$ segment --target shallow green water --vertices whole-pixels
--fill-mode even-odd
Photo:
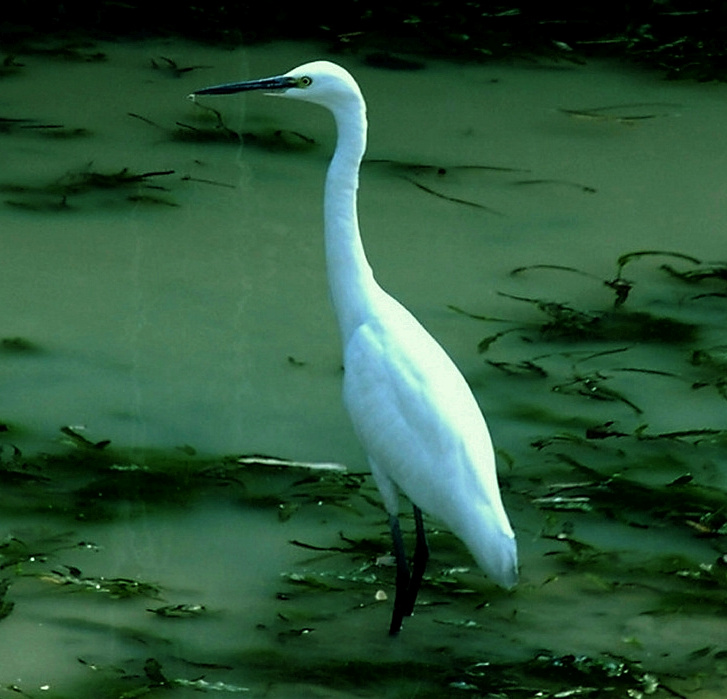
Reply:
[[[479,397],[500,452],[503,492],[520,544],[523,582],[513,594],[501,593],[469,567],[468,554],[431,522],[433,557],[420,609],[395,642],[385,636],[391,587],[386,526],[371,483],[300,482],[285,471],[210,471],[222,454],[263,453],[305,461],[339,462],[360,473],[365,463],[340,406],[340,348],[326,294],[321,238],[321,187],[334,136],[329,117],[314,107],[251,96],[214,102],[229,129],[257,134],[257,139],[209,141],[216,117],[184,99],[193,88],[240,77],[270,75],[322,55],[313,45],[289,44],[231,51],[160,41],[83,48],[82,58],[102,50],[107,60],[70,61],[49,55],[22,56],[23,68],[4,78],[0,117],[35,121],[8,123],[0,138],[4,159],[0,215],[4,347],[0,357],[1,417],[11,428],[3,439],[26,455],[65,450],[59,428],[70,424],[92,441],[107,439],[123,450],[107,459],[84,447],[69,447],[83,462],[79,468],[25,461],[6,446],[0,548],[12,610],[0,623],[0,695],[89,696],[122,696],[174,678],[226,684],[150,688],[167,696],[248,688],[257,696],[452,696],[588,686],[594,675],[541,675],[528,665],[492,670],[490,690],[473,663],[524,663],[540,652],[630,659],[685,697],[722,696],[726,637],[721,616],[725,585],[716,561],[723,552],[724,446],[723,364],[690,362],[692,350],[722,345],[723,291],[718,279],[688,286],[658,268],[664,262],[686,271],[700,266],[678,258],[647,256],[629,262],[623,275],[636,283],[624,307],[696,324],[697,336],[682,343],[545,337],[534,327],[546,318],[521,298],[559,301],[586,310],[611,310],[617,256],[636,250],[672,250],[713,262],[724,254],[726,164],[719,148],[726,87],[662,82],[658,76],[616,64],[463,66],[432,62],[423,72],[384,72],[343,57],[368,96],[370,123],[369,159],[362,174],[361,219],[366,248],[381,283],[411,308],[457,360]],[[100,578],[152,582],[146,596],[115,600]],[[146,609],[179,604],[203,604],[206,612],[169,620]],[[485,356],[476,343],[506,328],[522,328],[493,343]],[[555,269],[510,270],[527,265],[560,265],[587,271],[595,278]],[[644,440],[667,432],[708,429],[717,433]],[[608,423],[605,439],[586,438],[585,429]],[[514,321],[511,325],[474,319],[450,309]],[[292,539],[341,551],[315,552],[290,544]],[[180,484],[168,471],[198,474]],[[7,565],[15,546],[28,555]],[[202,457],[184,456],[181,445],[191,445]],[[98,176],[115,174],[115,187]]]

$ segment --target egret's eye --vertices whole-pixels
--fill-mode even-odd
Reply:
[[[313,81],[311,77],[306,76],[302,76],[298,81],[298,83],[299,87],[304,87],[302,88],[309,87],[312,83]]]

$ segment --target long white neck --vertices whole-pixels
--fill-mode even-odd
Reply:
[[[357,209],[357,194],[360,164],[366,148],[366,110],[363,98],[359,94],[350,96],[346,103],[333,110],[338,133],[336,149],[326,176],[324,206],[325,245],[327,269],[331,297],[340,327],[344,348],[354,330],[368,317],[376,294],[380,292],[366,258],[359,233]]]

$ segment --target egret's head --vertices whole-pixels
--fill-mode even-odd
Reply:
[[[357,84],[349,73],[341,67],[328,61],[316,61],[299,66],[281,76],[220,85],[197,90],[190,96],[232,94],[245,91],[262,90],[269,94],[316,103],[335,111],[337,107],[347,105],[352,99],[357,100],[361,99],[361,94]]]

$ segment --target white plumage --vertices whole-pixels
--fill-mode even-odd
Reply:
[[[338,131],[337,145],[326,178],[324,204],[326,260],[330,291],[342,338],[344,363],[343,398],[358,437],[367,454],[370,466],[390,519],[397,564],[397,590],[390,633],[398,633],[403,617],[411,614],[428,556],[420,509],[440,519],[464,542],[481,568],[499,585],[509,588],[516,584],[518,575],[516,541],[500,497],[493,449],[484,419],[466,381],[443,349],[407,310],[377,284],[365,256],[359,232],[356,201],[359,169],[366,147],[366,107],[358,85],[346,70],[330,62],[318,61],[296,68],[281,76],[207,88],[194,94],[223,94],[262,89],[281,96],[320,104],[332,111]],[[400,490],[414,503],[417,541],[411,572],[406,561],[398,520]]]

